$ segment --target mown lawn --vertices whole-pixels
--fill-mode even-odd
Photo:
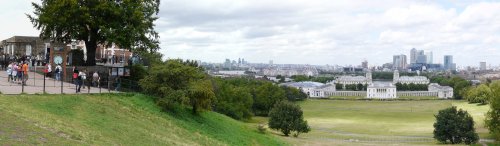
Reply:
[[[349,100],[310,100],[299,103],[303,109],[305,118],[313,130],[309,133],[301,135],[301,138],[287,138],[290,143],[301,145],[327,145],[331,143],[338,145],[392,144],[399,145],[432,145],[437,144],[432,137],[433,125],[435,121],[434,115],[440,110],[449,107],[453,105],[466,110],[473,116],[476,123],[476,129],[482,138],[488,138],[488,131],[484,127],[484,114],[488,111],[488,106],[479,106],[462,101],[442,100],[393,101],[377,101]]]
[[[15,145],[287,145],[273,134],[261,134],[253,127],[220,114],[212,112],[204,112],[198,116],[192,115],[189,110],[179,110],[175,112],[164,113],[154,103],[151,98],[138,94],[120,94],[116,95],[22,95],[14,96],[0,95],[0,140],[0,144]]]

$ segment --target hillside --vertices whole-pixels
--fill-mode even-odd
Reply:
[[[194,116],[188,110],[183,110],[172,113],[166,113],[156,106],[151,98],[137,94],[122,94],[118,95],[20,95],[14,96],[0,95],[0,144],[5,145],[130,145],[286,145],[272,134],[261,134],[257,132],[256,128],[214,112],[205,112],[198,116]]]

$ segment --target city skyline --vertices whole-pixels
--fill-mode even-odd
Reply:
[[[388,0],[384,2],[340,1],[285,1],[281,0],[265,1],[233,1],[223,0],[190,2],[166,0],[162,2],[156,28],[160,34],[161,51],[166,57],[199,60],[210,62],[222,62],[226,58],[246,58],[249,62],[266,63],[271,59],[277,64],[302,64],[323,65],[327,64],[350,65],[359,65],[362,61],[367,60],[370,66],[393,62],[393,55],[400,54],[406,55],[410,58],[409,50],[413,48],[427,52],[433,52],[433,63],[443,64],[443,55],[452,55],[457,66],[478,66],[479,62],[485,62],[489,65],[498,66],[500,51],[498,45],[500,41],[500,27],[495,26],[500,23],[500,18],[494,16],[500,15],[500,3],[488,1],[398,1]],[[31,13],[32,9],[30,2],[35,0],[24,0],[20,1],[0,1],[1,12],[0,19],[10,21],[5,21],[0,29],[0,39],[6,39],[14,35],[29,36],[37,36],[38,32],[26,18],[25,13]],[[217,9],[222,7],[227,9]]]

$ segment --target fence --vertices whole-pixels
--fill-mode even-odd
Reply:
[[[26,75],[14,77],[9,77],[6,71],[0,73],[0,92],[4,94],[19,94],[23,93],[30,94],[39,94],[43,93],[54,94],[75,94],[77,90],[77,80],[73,78],[73,73],[71,68],[67,68],[65,74],[61,73],[60,81],[55,79],[56,75],[54,72],[48,74],[44,73],[44,67],[30,67],[28,74]],[[82,93],[113,93],[133,91],[139,91],[140,89],[138,82],[122,78],[110,76],[107,72],[98,72],[100,79],[93,82],[93,76],[92,78],[93,71],[90,71],[86,73],[86,79],[82,81],[79,94]]]

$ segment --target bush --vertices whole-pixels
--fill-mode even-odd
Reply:
[[[306,133],[310,131],[310,127],[308,126],[307,121],[304,121],[303,116],[303,112],[299,106],[295,104],[290,102],[284,101],[285,102],[280,102],[276,104],[269,114],[270,118],[269,120],[269,124],[268,124],[271,129],[280,130],[285,136],[289,136],[289,134],[295,131],[294,136],[296,137],[301,133]]]
[[[438,115],[435,115],[436,119],[436,123],[434,123],[434,138],[440,142],[445,144],[449,143],[453,144],[457,144],[461,143],[470,144],[476,143],[479,139],[478,135],[475,131],[473,118],[469,115],[467,111],[459,110],[454,106],[449,108],[445,109],[439,111]]]

